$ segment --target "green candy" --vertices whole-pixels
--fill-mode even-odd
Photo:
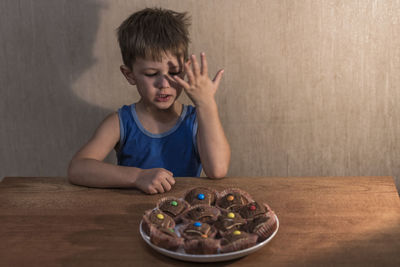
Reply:
[[[177,206],[178,204],[176,201],[172,201],[171,204],[173,206]]]

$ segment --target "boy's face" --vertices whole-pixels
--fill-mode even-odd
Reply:
[[[121,70],[127,79],[132,85],[136,85],[139,93],[144,104],[149,107],[155,107],[159,109],[167,109],[171,107],[182,92],[182,87],[177,84],[172,77],[177,75],[183,79],[184,75],[183,68],[183,59],[179,59],[175,56],[167,52],[162,58],[161,62],[140,58],[136,59],[131,70],[125,66],[121,66]]]

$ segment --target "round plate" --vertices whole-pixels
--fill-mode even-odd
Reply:
[[[155,245],[150,242],[150,237],[143,231],[142,226],[142,220],[140,226],[140,233],[144,241],[151,247],[158,252],[169,257],[185,261],[198,262],[217,262],[231,260],[246,256],[258,250],[264,246],[269,242],[270,242],[277,232],[279,227],[279,221],[276,215],[275,216],[277,223],[276,229],[271,236],[267,239],[249,248],[233,252],[216,254],[199,255],[193,254],[189,254],[185,253],[183,249],[181,248],[176,251],[172,251],[159,247]]]

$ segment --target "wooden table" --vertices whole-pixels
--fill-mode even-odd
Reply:
[[[163,195],[145,195],[136,190],[108,189],[94,189],[70,185],[65,178],[26,178],[9,177],[0,182],[0,266],[180,266],[192,264],[166,257],[152,250],[140,237],[138,226],[144,211],[153,208],[159,198],[165,196],[180,196],[189,188],[199,185],[213,187],[219,190],[229,187],[238,187],[249,192],[255,199],[269,204],[275,211],[280,221],[280,228],[274,239],[260,250],[244,258],[222,263],[208,265],[264,266],[400,266],[400,201],[392,177],[324,177],[304,178],[243,177],[212,180],[200,178],[177,178],[177,183],[171,191]]]

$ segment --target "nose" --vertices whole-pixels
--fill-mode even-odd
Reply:
[[[157,86],[160,88],[168,88],[170,87],[170,83],[168,77],[165,75],[161,75],[157,82]]]

